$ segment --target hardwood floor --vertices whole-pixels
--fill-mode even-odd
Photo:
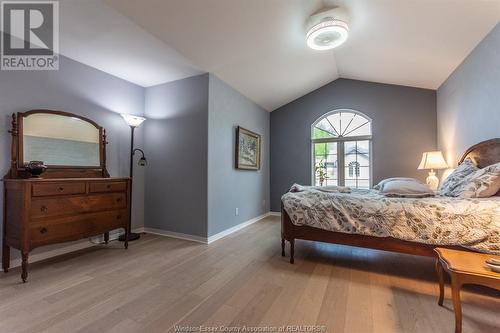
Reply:
[[[145,235],[138,241],[130,243],[130,250],[124,251],[121,243],[115,242],[31,265],[29,281],[25,284],[20,283],[18,267],[0,276],[0,332],[175,332],[175,326],[241,326],[324,325],[326,332],[453,332],[454,323],[449,284],[446,288],[445,308],[437,306],[438,286],[435,275],[433,259],[303,241],[296,241],[296,264],[291,266],[280,252],[279,217],[269,217],[210,245],[205,245],[161,236]],[[464,332],[500,332],[500,293],[488,289],[474,288],[463,291]]]

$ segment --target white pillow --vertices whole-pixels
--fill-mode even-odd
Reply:
[[[410,181],[408,180],[395,180],[385,183],[380,193],[388,197],[396,197],[417,198],[421,198],[425,197],[434,196],[434,192],[428,186],[421,183],[414,179]]]
[[[470,174],[460,181],[454,189],[450,192],[450,196],[466,198],[484,198],[494,196],[500,189],[500,163],[497,163],[478,170]]]
[[[418,183],[422,183],[416,179],[412,178],[404,177],[394,177],[392,178],[388,178],[381,181],[376,185],[373,188],[376,190],[382,191],[385,185],[386,184],[393,181],[413,181]]]

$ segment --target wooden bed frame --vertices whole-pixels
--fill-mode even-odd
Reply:
[[[290,218],[283,208],[283,202],[281,205],[281,236],[282,256],[285,256],[285,241],[290,242],[290,263],[294,264],[294,247],[295,239],[299,239],[346,245],[381,250],[424,256],[436,256],[434,248],[438,246],[414,242],[406,241],[390,237],[379,237],[344,233],[325,230],[308,226],[297,226],[292,223]],[[470,158],[481,168],[500,162],[500,138],[496,138],[479,143],[469,148],[460,159],[459,164],[463,162],[466,158]],[[446,248],[456,248],[465,249],[460,247],[449,246]]]

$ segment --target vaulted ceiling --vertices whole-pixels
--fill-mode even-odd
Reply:
[[[60,0],[60,53],[70,58],[121,78],[145,87],[204,73],[174,49],[137,25],[128,18],[108,6],[102,0]]]
[[[339,77],[435,89],[442,83],[479,42],[500,20],[500,0],[338,0],[332,1],[304,0],[104,0],[106,5],[96,0],[69,2],[62,5],[61,49],[72,58],[144,86],[148,86],[210,71],[265,109],[271,111]],[[305,23],[309,15],[324,7],[343,6],[350,12],[350,34],[347,42],[335,50],[319,51],[308,49],[305,43]]]

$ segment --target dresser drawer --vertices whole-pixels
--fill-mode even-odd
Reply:
[[[121,181],[117,181],[113,182],[90,182],[89,187],[89,193],[110,192],[117,192],[126,191],[127,187],[127,182]]]
[[[30,215],[32,218],[55,217],[53,216],[74,215],[84,213],[126,208],[126,193],[106,193],[104,194],[97,194],[82,196],[70,196],[58,198],[33,198],[30,209]]]
[[[51,183],[34,183],[32,186],[32,195],[36,197],[39,196],[65,195],[76,194],[84,194],[86,191],[86,187],[85,182],[53,182],[55,183],[49,182]]]
[[[53,218],[49,220],[35,222],[30,225],[29,230],[29,234],[32,246],[37,246],[54,243],[75,240],[100,234],[115,229],[123,227],[127,225],[127,210],[117,210],[115,211],[110,211],[86,214],[61,218]]]

